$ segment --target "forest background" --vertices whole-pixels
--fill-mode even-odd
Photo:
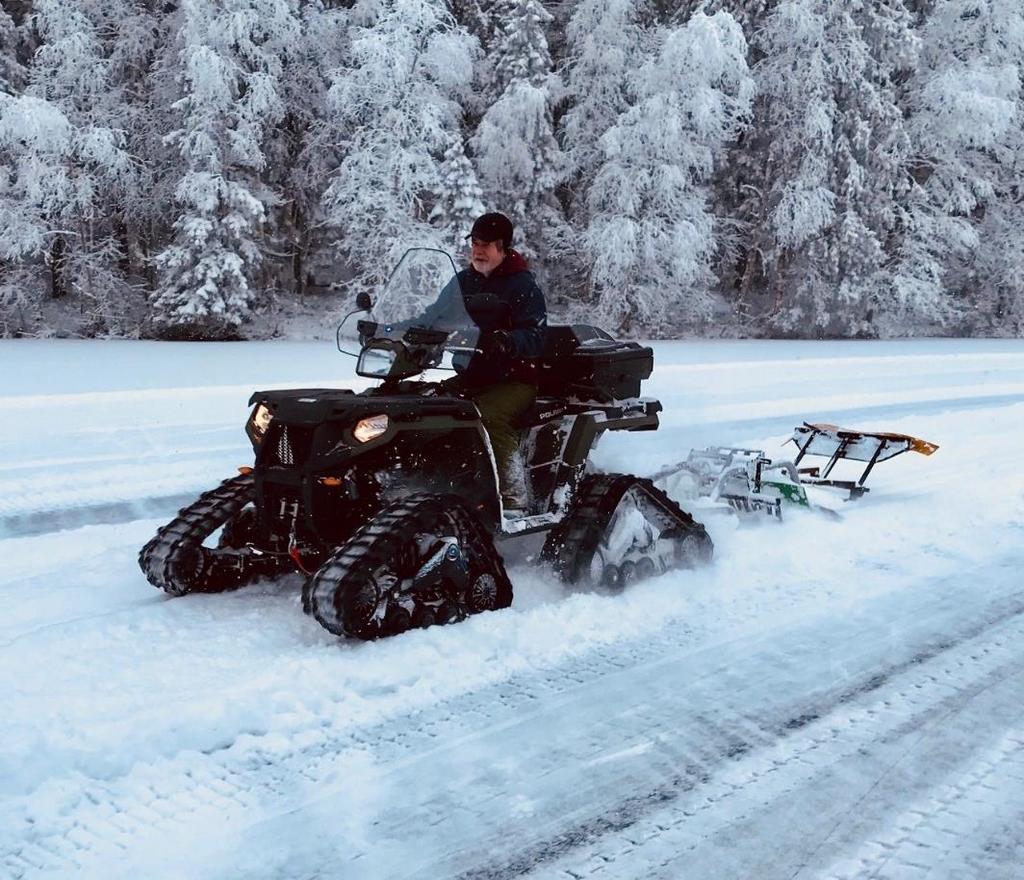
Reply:
[[[633,336],[888,337],[917,335],[1020,336],[1024,326],[1024,7],[1019,0],[721,0],[717,2],[654,0],[179,0],[3,0],[0,15],[0,335],[192,338],[297,335],[320,323],[328,333],[356,292],[374,290],[409,245],[438,246],[460,255],[473,217],[485,210],[504,210],[517,224],[516,246],[531,260],[556,320],[582,319]]]

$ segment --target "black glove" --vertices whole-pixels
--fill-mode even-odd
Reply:
[[[508,357],[512,354],[514,349],[512,337],[507,331],[501,330],[487,332],[481,340],[480,349],[485,356],[499,359]]]

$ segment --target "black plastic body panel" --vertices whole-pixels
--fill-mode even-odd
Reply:
[[[414,492],[453,494],[464,500],[493,535],[502,533],[500,498],[490,445],[474,402],[446,393],[443,385],[402,380],[357,393],[350,390],[315,388],[255,392],[249,403],[265,405],[271,416],[264,433],[249,431],[257,446],[254,471],[260,523],[268,548],[295,545],[316,555],[340,544],[385,505]],[[656,430],[661,406],[657,401],[639,398],[641,384],[653,370],[653,350],[632,342],[618,342],[597,328],[578,325],[549,328],[537,402],[518,422],[524,433],[531,516],[538,516],[538,529],[549,528],[564,512],[598,437],[605,431]],[[352,431],[361,419],[384,414],[388,420],[381,433],[362,443]]]
[[[257,453],[254,471],[261,524],[265,535],[280,535],[283,529],[297,529],[296,537],[331,546],[338,544],[382,506],[411,492],[453,493],[466,500],[492,531],[501,517],[493,461],[476,408],[471,401],[450,397],[397,396],[322,389],[257,392],[251,402],[265,404],[275,416]],[[388,429],[380,436],[363,444],[354,438],[352,428],[360,419],[384,413],[389,417]]]
[[[540,366],[540,393],[547,395],[570,395],[598,401],[611,401],[639,397],[642,382],[651,376],[653,369],[653,349],[634,342],[616,341],[599,329],[583,325],[549,327],[545,353]]]
[[[430,416],[449,416],[456,419],[475,420],[479,417],[471,401],[453,397],[424,397],[405,394],[385,394],[370,392],[357,394],[349,390],[327,389],[292,389],[281,391],[259,391],[250,396],[250,406],[262,401],[278,420],[295,425],[318,425],[331,420],[351,422],[370,415],[386,413],[395,421],[414,420]]]

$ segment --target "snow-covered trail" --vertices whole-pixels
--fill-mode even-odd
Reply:
[[[0,393],[0,404],[11,429],[0,436],[0,534],[39,532],[89,523],[123,521],[172,509],[252,457],[242,429],[249,395],[256,388],[344,384],[364,388],[368,381],[351,375],[351,362],[322,344],[313,344],[177,346],[111,343],[92,386],[81,387],[91,371],[60,369],[58,353],[68,348],[68,360],[82,359],[83,344],[6,343],[0,349],[0,374],[8,378]],[[885,418],[908,412],[921,413],[1024,401],[1024,369],[1013,342],[985,341],[964,350],[938,341],[906,343],[901,354],[889,343],[786,343],[794,358],[779,359],[780,347],[754,343],[669,343],[645,392],[666,401],[662,432],[648,439],[609,437],[602,458],[613,465],[620,448],[634,470],[652,471],[666,462],[663,451],[784,434],[800,420],[830,417]],[[51,387],[56,377],[66,376],[66,391]]]
[[[34,387],[30,375],[0,401],[22,433],[1,438],[0,509],[10,536],[0,542],[0,694],[0,875],[224,877],[767,877],[1016,877],[1024,852],[1024,548],[1024,487],[1017,460],[1024,417],[1024,346],[1018,343],[912,342],[903,354],[886,344],[712,344],[660,346],[657,374],[645,390],[665,402],[664,428],[655,434],[607,438],[598,455],[603,466],[648,472],[707,442],[763,444],[771,455],[802,418],[914,433],[942,446],[930,460],[908,455],[879,467],[865,501],[844,507],[841,523],[808,516],[742,530],[712,522],[718,559],[706,571],[663,576],[620,595],[566,594],[541,570],[514,568],[514,608],[376,644],[340,644],[301,613],[293,578],[227,595],[166,600],[146,585],[133,560],[175,496],[210,485],[249,457],[241,427],[248,390],[271,382],[257,370],[247,385],[224,364],[180,365],[172,387],[143,375],[138,403],[124,386],[123,347],[111,365],[98,345],[93,386]],[[284,385],[327,374],[318,349],[289,346]],[[271,367],[281,357],[268,345],[245,348]],[[53,358],[53,351],[19,345],[18,358]],[[146,365],[164,355],[138,346]],[[67,520],[103,508],[105,518]]]

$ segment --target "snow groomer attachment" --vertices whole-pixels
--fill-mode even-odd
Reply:
[[[930,455],[939,448],[935,444],[904,434],[843,429],[829,424],[804,423],[795,428],[791,440],[800,449],[795,460],[772,461],[763,450],[730,447],[712,447],[691,451],[687,459],[654,474],[652,480],[673,497],[690,502],[702,512],[722,511],[747,516],[767,516],[781,521],[784,506],[829,511],[828,507],[812,504],[807,487],[842,491],[845,500],[856,500],[868,492],[865,483],[875,465],[909,451]],[[838,462],[845,459],[866,464],[858,479],[832,479],[832,473]],[[828,459],[824,466],[798,467],[806,456],[820,456]]]
[[[811,507],[794,464],[788,461],[774,462],[761,450],[730,447],[709,447],[701,450],[692,450],[685,461],[658,471],[652,478],[655,484],[663,488],[672,496],[696,503],[702,512],[734,512],[740,515],[764,515],[781,520],[783,504]]]
[[[800,479],[803,484],[832,487],[847,491],[849,500],[860,498],[869,491],[864,484],[877,462],[889,460],[910,450],[930,457],[939,447],[935,444],[907,435],[897,433],[871,432],[845,429],[829,424],[811,424],[806,422],[795,429],[791,441],[798,446],[799,452],[793,464],[797,467]],[[836,464],[843,459],[866,463],[865,469],[857,480],[832,480],[830,476]],[[829,461],[822,467],[799,468],[799,463],[808,455],[827,457]]]

